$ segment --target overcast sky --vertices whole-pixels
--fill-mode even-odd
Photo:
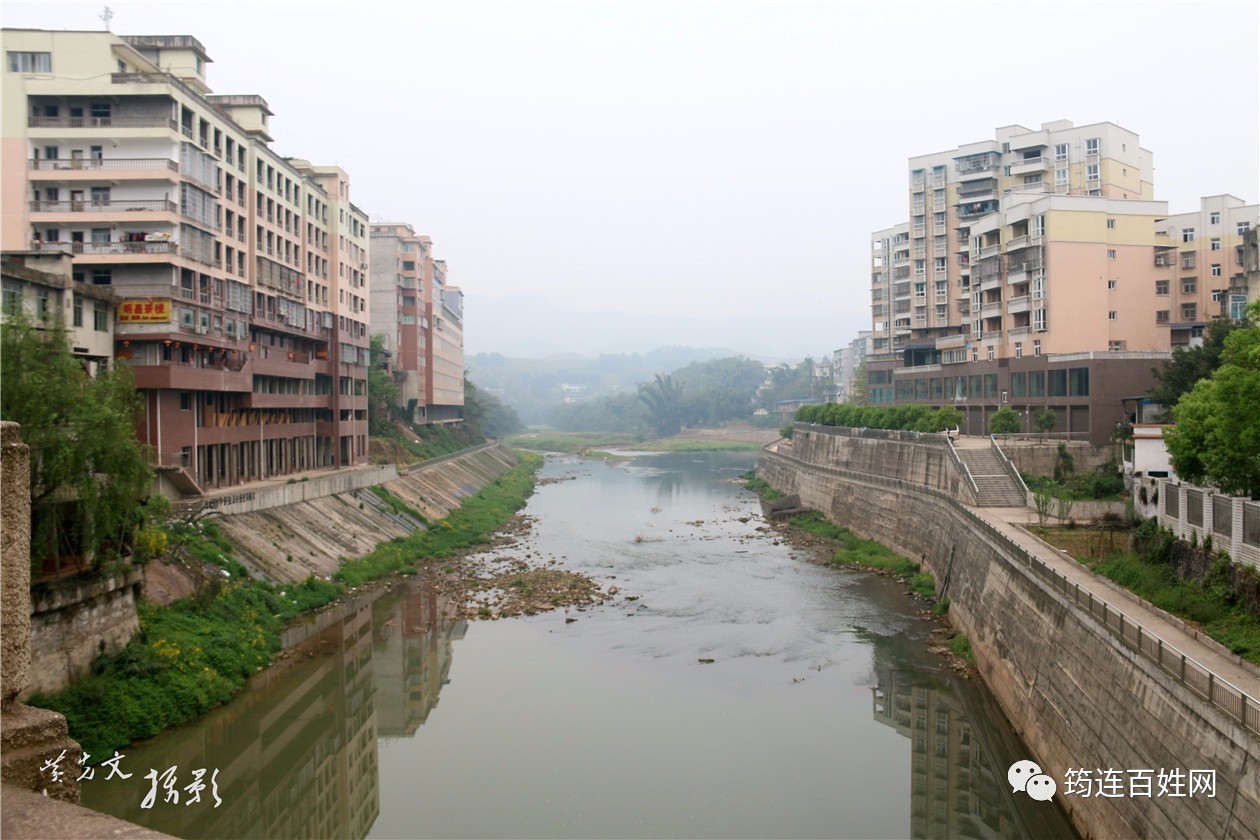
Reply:
[[[529,290],[576,309],[611,308],[631,313],[785,316],[796,302],[834,317],[837,333],[819,348],[839,347],[869,323],[869,232],[906,220],[907,158],[993,137],[994,127],[1069,119],[1079,125],[1109,120],[1137,132],[1154,155],[1156,196],[1178,213],[1196,209],[1199,195],[1230,192],[1253,203],[1260,199],[1257,141],[1260,131],[1260,4],[1248,2],[1145,3],[647,2],[294,2],[140,3],[110,2],[116,34],[193,34],[211,55],[208,82],[217,93],[258,93],[270,102],[276,151],[349,170],[354,201],[376,219],[409,222],[429,236],[472,302]],[[3,2],[3,23],[10,27],[100,29],[102,3]],[[475,306],[469,306],[469,333],[476,336]]]

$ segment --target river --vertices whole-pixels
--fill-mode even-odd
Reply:
[[[1006,784],[1007,767],[1028,755],[982,684],[957,674],[927,648],[934,625],[894,580],[818,565],[767,529],[755,497],[735,480],[755,462],[755,453],[644,454],[608,463],[549,456],[525,513],[536,520],[523,543],[499,551],[587,573],[620,592],[605,605],[503,620],[445,623],[439,598],[422,579],[409,579],[346,604],[343,617],[254,681],[236,700],[190,725],[129,748],[119,766],[133,777],[83,781],[83,804],[181,837],[1075,837],[1058,804],[1031,800]],[[193,770],[205,768],[200,801],[190,802]]]

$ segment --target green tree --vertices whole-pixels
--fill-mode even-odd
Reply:
[[[45,558],[81,557],[98,566],[126,555],[139,522],[141,505],[154,480],[147,451],[136,439],[136,424],[142,405],[130,367],[120,362],[93,380],[73,354],[64,329],[37,329],[21,315],[7,319],[0,331],[0,418],[21,423],[23,441],[30,447],[32,523],[31,561],[41,566]]]
[[[1057,422],[1057,416],[1053,409],[1045,407],[1036,412],[1034,419],[1034,426],[1038,432],[1045,433],[1051,432],[1054,428]]]
[[[1166,431],[1164,437],[1174,468],[1183,479],[1198,483],[1209,483],[1228,493],[1256,497],[1260,494],[1260,386],[1260,302],[1253,302],[1248,311],[1248,325],[1231,331],[1226,338],[1222,362],[1211,377],[1199,381],[1190,392],[1180,398],[1172,412],[1176,425]]]
[[[652,383],[640,384],[638,391],[639,398],[649,409],[655,434],[661,437],[668,437],[678,433],[682,424],[682,386],[675,382],[670,374],[657,373]]]
[[[381,435],[387,432],[391,424],[391,412],[400,392],[391,374],[385,367],[384,335],[371,335],[368,378],[368,414],[370,434]]]
[[[989,430],[991,434],[1016,434],[1022,430],[1022,422],[1019,414],[1010,407],[1005,407],[992,415],[989,420]]]
[[[1171,409],[1186,394],[1192,391],[1199,381],[1210,377],[1221,365],[1228,336],[1236,330],[1244,326],[1245,322],[1226,319],[1217,319],[1208,324],[1204,331],[1203,342],[1200,346],[1187,349],[1180,348],[1174,349],[1170,360],[1151,370],[1160,383],[1146,394],[1150,400]]]
[[[850,383],[846,402],[853,405],[864,406],[868,405],[869,389],[869,379],[867,363],[864,358],[857,368]]]
[[[464,386],[464,414],[465,422],[474,436],[499,439],[524,429],[524,425],[514,409],[504,403],[495,396],[477,388],[466,376]]]

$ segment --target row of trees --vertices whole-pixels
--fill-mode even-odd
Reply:
[[[928,406],[915,404],[895,406],[861,406],[853,404],[822,403],[803,406],[796,413],[796,421],[835,426],[928,432],[940,432],[959,427],[964,419],[961,411],[952,406],[943,406],[935,409]]]

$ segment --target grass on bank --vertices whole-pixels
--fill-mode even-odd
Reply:
[[[1088,550],[1082,551],[1081,529],[1059,528],[1036,529],[1041,538],[1073,555],[1078,561],[1161,609],[1197,625],[1212,638],[1247,661],[1260,664],[1260,618],[1249,611],[1225,580],[1227,558],[1218,556],[1203,580],[1186,580],[1179,577],[1170,560],[1171,540],[1155,538],[1156,525],[1147,524],[1138,527],[1137,550],[1099,550],[1101,542],[1088,543]],[[1126,548],[1129,542],[1123,533],[1117,543]]]
[[[462,501],[461,507],[426,531],[381,545],[365,559],[347,562],[334,582],[308,578],[303,583],[279,586],[248,578],[245,568],[232,557],[232,545],[213,523],[172,526],[172,540],[190,555],[229,573],[194,596],[164,607],[143,602],[138,606],[140,633],[117,655],[98,657],[89,676],[56,694],[34,696],[27,702],[65,714],[71,735],[97,763],[128,744],[190,721],[228,700],[255,672],[269,664],[280,645],[280,632],[287,620],[335,600],[349,586],[357,586],[394,572],[412,569],[422,560],[483,542],[522,506],[532,491],[541,456],[521,453],[520,462],[495,482]]]
[[[455,551],[482,543],[522,507],[533,491],[536,472],[542,461],[541,455],[522,452],[516,465],[478,493],[461,501],[461,506],[444,519],[423,530],[381,544],[364,558],[345,561],[333,578],[349,586],[357,586],[395,572],[414,567],[425,558],[447,556]]]

